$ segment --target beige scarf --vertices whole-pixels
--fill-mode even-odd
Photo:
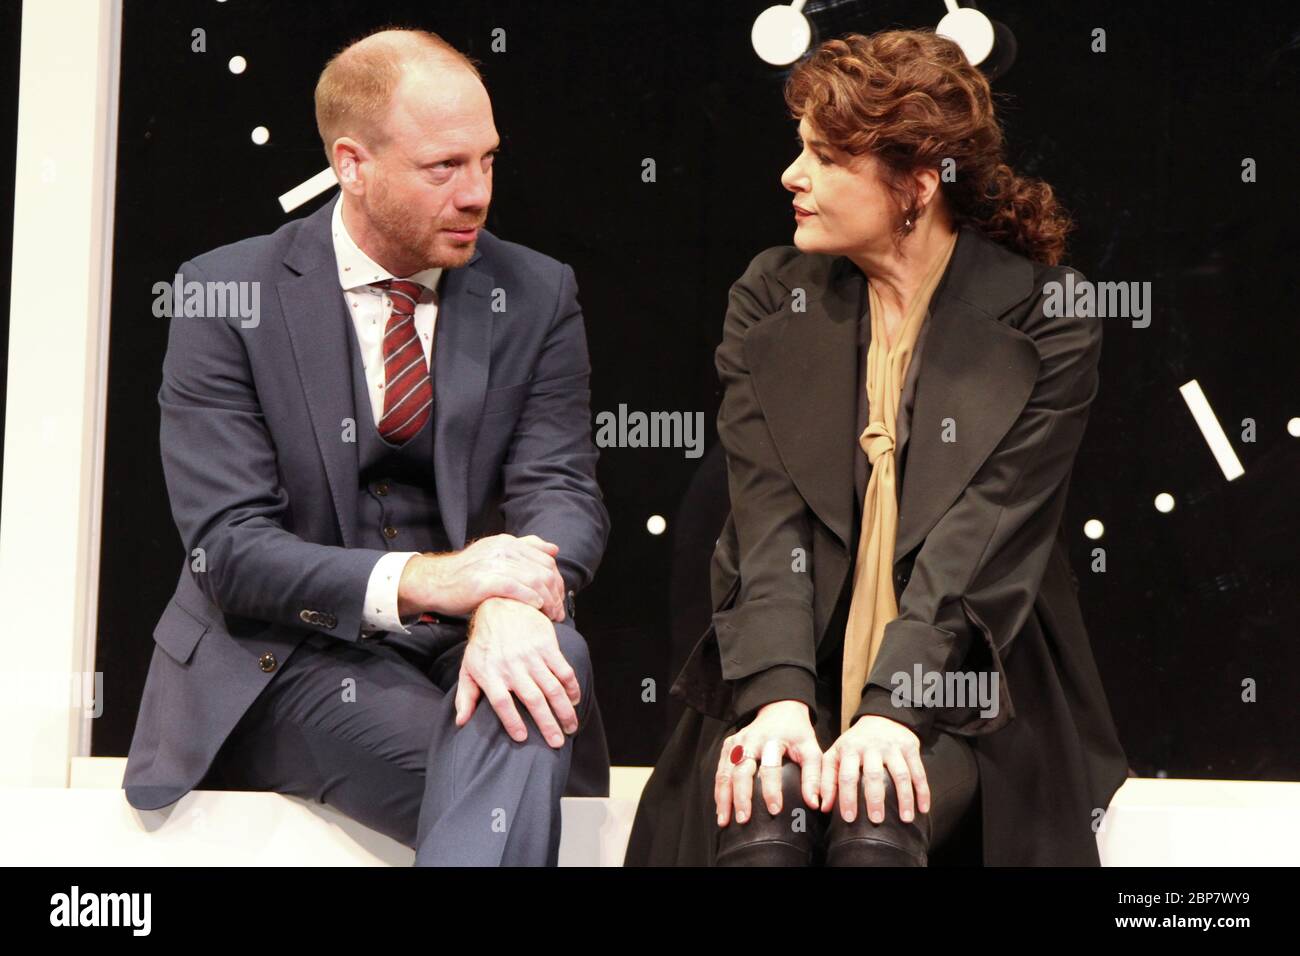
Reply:
[[[895,426],[908,366],[934,291],[951,256],[956,240],[956,234],[935,260],[907,308],[897,340],[889,347],[886,340],[884,312],[874,286],[869,283],[869,303],[871,327],[866,386],[869,406],[868,423],[858,442],[873,466],[864,496],[861,531],[857,552],[851,603],[845,637],[842,673],[841,733],[847,730],[861,702],[861,696],[883,640],[885,625],[899,615],[893,584],[893,558],[898,522],[898,502],[895,477]]]

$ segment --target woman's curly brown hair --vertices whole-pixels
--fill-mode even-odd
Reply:
[[[901,203],[899,221],[919,215],[911,172],[928,167],[943,173],[945,159],[955,162],[956,180],[939,184],[957,226],[968,222],[990,238],[1034,260],[1055,266],[1065,254],[1065,237],[1074,225],[1046,182],[1017,175],[1004,161],[1004,141],[987,78],[970,64],[956,43],[929,30],[879,32],[870,36],[854,34],[825,42],[795,66],[785,86],[785,100],[796,120],[805,117],[830,144],[854,156],[871,154],[883,163],[886,183]]]

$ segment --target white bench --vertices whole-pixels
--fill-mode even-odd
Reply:
[[[194,791],[164,810],[140,812],[129,806],[120,788],[125,758],[73,758],[69,788],[0,788],[0,840],[5,864],[69,866],[118,865],[411,865],[414,852],[329,808],[300,798],[260,792]],[[1258,865],[1294,865],[1300,861],[1300,783],[1130,778],[1117,793],[1097,840],[1104,866]],[[620,866],[638,800],[650,768],[618,767],[611,772],[611,798],[564,798],[560,866]]]

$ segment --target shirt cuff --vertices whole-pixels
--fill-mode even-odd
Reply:
[[[407,562],[419,552],[389,552],[379,559],[372,570],[368,580],[364,602],[362,631],[366,634],[380,631],[410,634],[398,615],[398,603],[400,579]]]

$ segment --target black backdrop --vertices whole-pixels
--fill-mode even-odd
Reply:
[[[1081,223],[1068,260],[1092,280],[1152,281],[1155,306],[1149,329],[1110,319],[1102,361],[1102,387],[1074,473],[1067,531],[1097,658],[1132,766],[1143,775],[1297,778],[1297,486],[1300,443],[1285,431],[1296,405],[1295,163],[1300,13],[1287,3],[982,2],[980,7],[1012,28],[1020,49],[1014,66],[995,82],[1015,167],[1053,182]],[[151,316],[152,287],[188,256],[283,224],[276,196],[326,166],[312,116],[312,89],[324,61],[347,41],[386,22],[433,29],[482,62],[503,142],[489,229],[569,262],[577,272],[593,361],[593,410],[703,411],[712,450],[720,392],[713,367],[728,286],[761,248],[790,242],[792,225],[779,174],[792,158],[793,129],[779,95],[784,74],[760,63],[748,43],[752,20],[769,0],[631,3],[474,2],[296,3],[126,0],[124,29],[98,660],[108,694],[93,740],[96,755],[125,754],[152,646],[149,634],[173,587],[182,547],[170,519],[159,461],[156,400],[167,322]],[[614,528],[597,582],[578,599],[615,763],[652,763],[676,713],[668,695],[675,662],[706,624],[706,556],[722,516],[717,475],[674,449],[604,449],[598,469]],[[821,35],[936,24],[941,2],[810,2],[806,9]],[[1245,467],[1245,476],[1226,483],[1176,389],[1193,376],[1200,381]],[[1100,543],[1083,537],[1083,521],[1097,517],[1107,526]],[[1151,500],[1165,490],[1178,500],[1172,514],[1158,514]],[[1106,547],[1107,572],[1089,573],[1091,547]],[[652,513],[668,518],[667,534],[651,536],[644,523]],[[1089,52],[1093,28],[1107,30],[1108,53]],[[1258,183],[1241,182],[1242,158],[1258,161]],[[1258,703],[1241,703],[1242,680],[1258,681]],[[206,30],[207,53],[190,52],[192,28]],[[248,72],[233,76],[225,65],[235,53],[248,58]],[[658,182],[641,182],[641,160],[656,159]],[[493,28],[506,29],[507,52],[489,50]],[[1245,417],[1259,423],[1254,444],[1239,440]],[[254,146],[248,133],[259,124],[271,130],[267,145]],[[642,700],[647,677],[657,683],[657,701]]]

